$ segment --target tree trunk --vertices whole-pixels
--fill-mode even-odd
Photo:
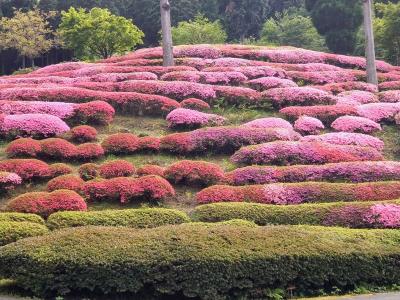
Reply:
[[[24,56],[22,56],[22,69],[25,69],[26,67],[26,57]]]
[[[171,27],[170,7],[169,0],[160,0],[161,26],[162,24],[162,35],[163,57],[163,65],[166,66],[173,66],[174,64],[173,49],[173,45]]]
[[[365,38],[366,46],[365,44],[366,52],[366,60],[367,68],[366,66],[367,74],[367,82],[376,85],[378,85],[375,56],[375,50],[374,35],[372,21],[372,0],[364,0],[363,6],[364,14],[364,22]]]
[[[35,63],[34,58],[31,58],[31,65],[32,69],[35,68]]]

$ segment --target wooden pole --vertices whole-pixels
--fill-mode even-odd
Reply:
[[[365,41],[366,59],[367,69],[366,67],[367,75],[367,82],[378,86],[378,81],[377,74],[375,56],[376,58],[375,51],[374,34],[373,30],[372,15],[372,0],[364,0],[363,6],[364,14],[364,21]]]
[[[173,49],[173,45],[171,27],[171,20],[170,5],[169,0],[160,0],[161,23],[162,27],[162,36],[163,58],[163,66],[173,66],[174,64]]]

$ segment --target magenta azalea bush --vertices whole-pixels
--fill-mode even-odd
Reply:
[[[73,117],[75,113],[75,109],[76,105],[72,103],[58,102],[31,101],[27,102],[21,101],[0,101],[0,111],[5,114],[9,115],[20,114],[46,114],[55,116],[61,119],[67,119]]]
[[[379,95],[379,101],[381,102],[396,103],[400,102],[400,90],[393,90],[389,91],[381,92]]]
[[[351,90],[353,91],[348,91],[338,94],[338,97],[343,98],[346,100],[350,103],[352,102],[359,105],[362,104],[374,103],[379,102],[379,100],[378,96],[373,93],[367,91]]]
[[[167,115],[166,119],[168,123],[168,127],[178,129],[195,129],[200,127],[211,126],[220,126],[224,124],[226,120],[224,117],[212,114],[205,113],[189,109],[179,108],[174,110]]]
[[[377,122],[393,122],[395,117],[400,111],[400,103],[372,103],[368,104],[357,106],[357,115],[371,120]]]
[[[269,118],[263,118],[254,120],[243,124],[243,126],[257,128],[284,128],[289,130],[293,130],[293,127],[290,122],[287,121],[281,118],[271,117],[267,117]]]
[[[363,117],[347,116],[342,116],[335,120],[331,125],[332,128],[337,131],[350,132],[355,132],[369,134],[377,132],[382,130],[380,124],[373,121],[369,119]]]
[[[400,205],[394,204],[377,204],[369,208],[371,209],[367,212],[364,217],[364,221],[373,227],[380,228],[400,228]]]
[[[291,80],[277,77],[263,77],[259,78],[247,81],[247,85],[250,87],[259,91],[262,91],[274,88],[280,88],[295,87],[299,86],[296,83]]]
[[[18,174],[10,172],[4,172],[0,171],[0,195],[5,192],[6,192],[15,188],[22,183],[22,179]]]
[[[300,116],[302,117],[298,118],[294,124],[294,129],[300,133],[305,135],[308,134],[319,134],[321,130],[324,130],[325,128],[324,124],[318,119],[313,117],[305,116]]]

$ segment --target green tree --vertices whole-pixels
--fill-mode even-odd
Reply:
[[[31,59],[32,65],[34,65],[34,58],[50,50],[55,43],[52,38],[52,31],[49,27],[47,19],[49,15],[43,13],[36,9],[25,12],[21,10],[17,10],[12,18],[4,17],[0,19],[0,39],[2,42],[2,49],[15,49],[23,57],[23,68],[26,67],[25,59],[27,58]]]
[[[219,20],[211,22],[205,17],[203,15],[199,14],[192,20],[181,22],[178,23],[178,26],[172,28],[173,41],[175,45],[190,44],[196,44],[207,43],[212,44],[223,43],[227,40],[227,35],[222,26]]]
[[[334,52],[347,54],[349,53],[353,53],[356,45],[356,36],[359,28],[363,21],[363,15],[362,11],[361,0],[334,0],[306,0],[306,7],[310,13],[314,24],[320,34],[325,36],[328,48]]]
[[[20,10],[25,11],[33,9],[37,4],[39,0],[1,0],[0,3],[0,17],[12,17],[14,13],[14,10]]]
[[[76,56],[80,58],[92,59],[100,57],[107,58],[115,54],[123,54],[134,49],[135,45],[142,44],[143,32],[129,20],[119,16],[113,15],[108,9],[94,8],[88,12],[84,9],[76,9],[72,7],[67,11],[62,13],[62,17],[58,32],[65,46],[70,49],[74,50]]]
[[[313,50],[322,51],[326,50],[325,40],[317,31],[312,22],[311,18],[297,13],[289,13],[287,10],[282,13],[277,13],[275,17],[267,20],[264,25],[261,34],[261,42],[270,44],[270,43],[281,46],[281,45],[299,47]]]

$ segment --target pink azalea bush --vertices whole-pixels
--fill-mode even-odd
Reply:
[[[280,110],[281,115],[282,114],[291,120],[295,120],[301,116],[305,115],[316,118],[320,120],[324,123],[329,124],[339,117],[349,115],[357,115],[358,110],[355,106],[351,105],[317,105],[313,106],[292,106],[286,107]]]
[[[373,227],[378,228],[400,228],[400,205],[394,204],[377,204],[369,208],[371,209],[367,212],[364,217],[364,221]]]
[[[335,104],[337,100],[334,96],[328,93],[314,88],[306,87],[294,87],[292,88],[277,88],[268,90],[262,93],[262,96],[272,102],[275,107],[279,108],[292,105],[304,106],[311,105]]]
[[[75,113],[75,104],[71,103],[59,102],[52,102],[32,101],[28,102],[20,101],[0,101],[0,111],[5,114],[9,115],[20,114],[46,114],[55,116],[61,119],[67,119],[72,117]]]
[[[207,84],[226,84],[226,85],[230,84],[237,85],[244,82],[248,79],[246,76],[239,72],[211,72],[189,71],[182,72],[173,72],[164,74],[160,79],[167,81],[182,81],[197,82]]]
[[[314,71],[309,72],[289,71],[287,73],[290,78],[296,82],[300,82],[304,84],[314,84],[318,85],[322,84],[333,83],[348,81],[356,81],[357,77],[350,72],[343,70],[337,71],[320,71],[312,72]]]
[[[259,91],[262,91],[274,88],[282,88],[293,87],[297,87],[298,85],[294,82],[292,80],[275,77],[263,77],[255,79],[248,81],[247,80],[247,85],[250,87]]]
[[[264,101],[262,101],[261,93],[252,89],[243,87],[227,86],[213,86],[216,93],[217,98],[224,100],[224,104],[241,105],[239,104],[254,106],[252,107],[257,107],[265,105]]]
[[[184,100],[180,103],[182,108],[190,109],[200,111],[206,111],[210,109],[210,105],[202,100],[194,98],[189,98]]]
[[[136,72],[132,73],[101,73],[90,77],[90,81],[101,82],[118,82],[130,80],[157,80],[158,78],[159,77],[155,74],[150,72]]]
[[[374,137],[370,135],[358,133],[338,132],[330,133],[319,135],[311,135],[303,137],[300,141],[309,142],[321,142],[339,145],[351,145],[365,147],[371,147],[377,149],[381,152],[384,148],[384,142],[378,138]]]
[[[223,117],[218,115],[205,113],[189,109],[179,108],[174,110],[167,115],[166,119],[168,123],[168,127],[172,128],[191,129],[207,126],[219,126],[223,125],[227,120]]]
[[[22,179],[18,174],[14,173],[6,172],[1,172],[0,170],[0,195],[5,192],[12,190],[22,183]]]
[[[395,115],[400,112],[400,103],[371,103],[369,104],[361,105],[357,107],[357,115],[371,120],[377,122],[382,122],[384,121],[389,122],[393,122]]]
[[[252,79],[258,78],[261,77],[271,77],[271,76],[275,77],[286,78],[286,73],[284,70],[267,66],[242,66],[240,67],[211,67],[205,68],[204,67],[203,72],[239,72],[246,76],[247,78]]]
[[[23,136],[44,137],[48,137],[57,135],[62,134],[70,130],[69,126],[63,121],[58,117],[46,114],[23,114],[19,115],[6,115],[3,120],[0,124],[0,133],[7,136]]]
[[[346,82],[332,83],[320,86],[314,86],[314,88],[321,89],[321,90],[335,94],[338,94],[346,91],[357,90],[365,91],[374,93],[378,93],[378,89],[376,85],[370,84],[365,82],[357,81],[349,81],[351,82]]]
[[[325,130],[325,127],[321,121],[319,119],[307,116],[300,116],[302,117],[298,118],[294,124],[294,129],[300,133],[301,134],[319,134],[321,130]]]
[[[386,81],[388,82],[383,82],[379,84],[379,89],[383,91],[390,90],[399,90],[400,88],[400,81]]]
[[[284,128],[289,130],[293,130],[293,126],[287,121],[281,118],[271,117],[267,117],[269,118],[263,118],[254,120],[243,124],[243,126],[257,128]]]
[[[234,185],[264,184],[269,183],[288,182],[320,181],[337,182],[347,181],[356,183],[359,182],[389,181],[400,180],[400,162],[394,161],[357,161],[353,162],[349,162],[331,163],[319,165],[296,165],[279,167],[275,166],[250,166],[236,169],[225,174],[229,184]]]
[[[315,164],[341,162],[353,161],[378,160],[382,160],[383,156],[377,149],[366,147],[344,145],[340,145],[318,142],[310,142],[278,141],[253,146],[243,147],[231,157],[232,162],[239,164],[271,164],[282,165],[305,164]]]
[[[389,91],[381,92],[379,95],[379,100],[380,102],[384,102],[395,103],[400,102],[400,90],[393,90]]]
[[[343,92],[338,95],[338,97],[344,98],[354,102],[358,104],[363,104],[379,102],[378,98],[375,94],[370,92],[364,91],[352,90],[354,91],[349,91]]]
[[[335,120],[331,125],[332,128],[337,131],[350,132],[354,132],[370,134],[382,130],[380,124],[373,121],[369,119],[361,117],[349,116],[342,116]]]

